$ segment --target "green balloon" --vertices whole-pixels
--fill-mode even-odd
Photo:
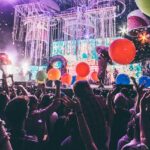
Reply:
[[[148,16],[150,16],[150,0],[136,0],[136,3],[139,8],[142,12]]]
[[[36,79],[39,81],[44,81],[47,77],[47,75],[45,71],[38,71],[37,76],[36,74]]]

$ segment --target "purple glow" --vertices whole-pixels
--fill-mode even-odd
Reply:
[[[2,2],[5,3],[3,2],[8,3],[14,3],[18,0],[0,0],[0,2]]]

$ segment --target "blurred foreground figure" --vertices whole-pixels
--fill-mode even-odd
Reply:
[[[11,146],[9,139],[10,141],[10,139],[7,133],[5,128],[4,127],[4,123],[0,118],[0,149],[3,150],[13,150]]]
[[[25,120],[28,114],[28,100],[23,96],[19,97],[17,97],[11,101],[7,104],[5,112],[6,116],[7,124],[9,128],[10,134],[11,132],[10,141],[12,145],[13,150],[34,150],[34,149],[38,150],[38,143],[37,138],[36,138],[32,136],[27,135],[25,129],[24,131],[24,126]]]

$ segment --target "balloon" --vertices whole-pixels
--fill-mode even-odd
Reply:
[[[125,65],[129,64],[134,60],[136,53],[136,48],[133,42],[127,39],[118,39],[114,41],[113,41],[110,46],[109,49],[109,55],[111,59],[115,62],[119,64]]]
[[[94,81],[99,81],[98,77],[98,73],[95,71],[94,70],[91,74],[91,79]]]
[[[77,76],[76,78],[76,82],[77,81],[87,80],[87,77],[83,77]]]
[[[86,77],[90,72],[90,68],[88,64],[84,62],[79,62],[81,63],[77,64],[76,68],[76,72],[78,76],[82,77]]]
[[[61,77],[61,79],[62,83],[65,84],[70,85],[72,81],[72,76],[70,74],[66,73]]]
[[[38,71],[36,75],[36,79],[39,81],[44,81],[47,77],[47,75],[45,71]]]
[[[0,64],[4,65],[8,65],[12,64],[12,63],[7,54],[3,53],[0,53]]]
[[[144,85],[145,89],[146,88],[150,87],[150,77],[146,76],[143,76],[139,78],[139,83],[140,85]]]
[[[129,85],[130,83],[130,77],[129,79],[128,75],[124,74],[119,74],[116,79],[116,84],[121,85]]]
[[[46,82],[44,81],[38,81],[37,79],[37,83],[40,84],[44,84]]]
[[[148,16],[150,16],[150,0],[137,0],[135,1],[137,5],[142,12]]]
[[[48,79],[50,80],[54,80],[52,81],[56,80],[59,80],[61,76],[61,73],[59,69],[53,68],[49,70],[48,73]]]

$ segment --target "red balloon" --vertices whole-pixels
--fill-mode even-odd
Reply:
[[[61,79],[62,83],[65,84],[70,85],[72,81],[72,76],[70,74],[66,73],[61,77]]]
[[[49,70],[48,73],[48,79],[50,80],[54,80],[52,81],[56,80],[59,80],[61,76],[61,73],[59,69],[53,68]]]
[[[113,41],[109,48],[109,55],[111,59],[115,62],[119,64],[126,65],[131,63],[134,59],[136,55],[136,48],[133,42],[127,39],[118,39],[114,41]]]
[[[94,70],[91,74],[91,79],[94,81],[99,81],[98,77],[98,73],[95,71]]]
[[[78,76],[82,77],[86,77],[90,72],[90,68],[88,64],[84,62],[80,62],[76,67],[76,72]]]
[[[77,81],[87,80],[87,77],[83,77],[77,76],[76,78],[76,82]]]

